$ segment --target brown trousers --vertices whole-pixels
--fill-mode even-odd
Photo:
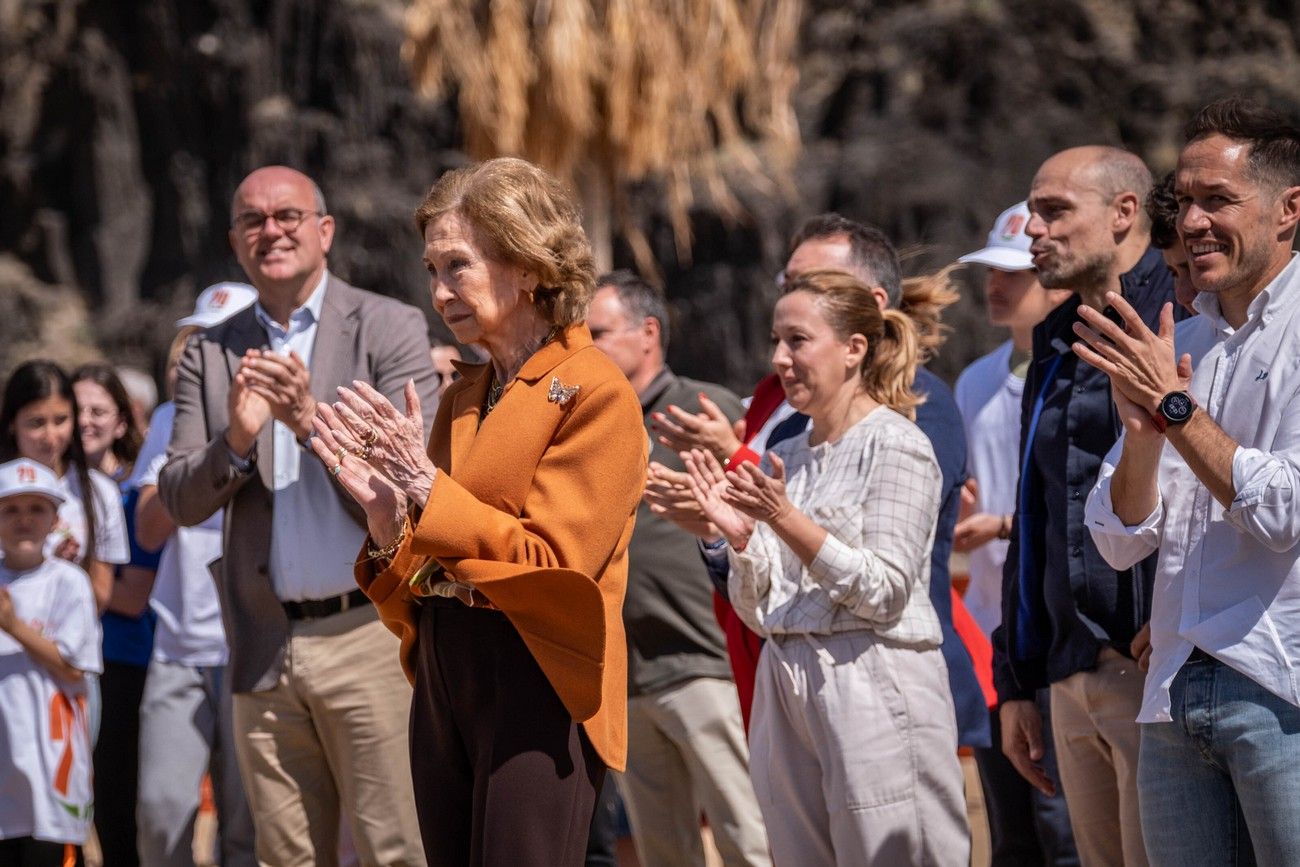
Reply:
[[[578,723],[573,721],[513,626],[501,612],[467,607],[456,600],[431,597],[423,600],[416,651],[417,669],[410,732],[412,773],[421,833],[429,867],[505,867],[579,867],[584,861],[591,816],[606,770]]]

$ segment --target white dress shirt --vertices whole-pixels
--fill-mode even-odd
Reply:
[[[940,625],[927,593],[942,478],[928,438],[909,420],[883,405],[852,426],[839,440],[810,446],[808,431],[771,448],[785,462],[786,494],[791,503],[829,533],[812,563],[806,566],[766,523],[758,523],[744,552],[732,552],[728,592],[739,618],[758,634],[827,634],[866,629],[904,645],[936,649],[941,643]],[[770,457],[763,458],[762,470],[771,474]]]
[[[269,570],[276,593],[283,602],[331,598],[357,589],[351,569],[366,533],[353,519],[335,497],[313,497],[310,487],[299,482],[304,451],[292,430],[278,421],[273,421],[272,490],[272,525]],[[295,352],[311,370],[313,350],[329,275],[327,270],[307,301],[291,313],[287,330],[273,319],[258,302],[254,310],[267,335],[273,352],[284,355]],[[305,459],[316,461],[313,454]]]
[[[1136,526],[1126,527],[1115,515],[1109,487],[1123,439],[1105,462],[1087,505],[1086,520],[1100,553],[1116,568],[1125,568],[1159,548],[1151,624],[1152,655],[1139,722],[1170,721],[1169,686],[1195,645],[1292,704],[1300,706],[1295,667],[1300,661],[1300,569],[1296,547],[1300,539],[1300,378],[1300,260],[1295,259],[1249,306],[1246,323],[1235,330],[1223,319],[1215,297],[1204,293],[1197,298],[1198,311],[1218,330],[1218,339],[1195,367],[1190,389],[1201,408],[1238,444],[1231,466],[1235,499],[1225,511],[1170,444],[1164,446],[1158,470],[1159,501],[1151,514]]]

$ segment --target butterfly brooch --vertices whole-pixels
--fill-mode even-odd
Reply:
[[[561,406],[565,406],[571,399],[577,395],[580,389],[579,385],[568,386],[564,385],[557,376],[552,378],[549,388],[547,401],[555,403]]]

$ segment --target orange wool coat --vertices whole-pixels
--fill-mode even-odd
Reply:
[[[386,569],[377,574],[362,553],[356,564],[356,581],[376,605],[385,624],[400,637],[402,663],[413,680],[419,599],[410,593],[407,580],[432,557],[456,580],[473,586],[510,619],[574,720],[581,722],[601,759],[611,768],[622,771],[626,757],[626,641],[621,617],[627,577],[627,548],[645,478],[648,448],[638,398],[620,370],[593,343],[586,325],[576,325],[537,351],[524,365],[480,427],[480,410],[492,377],[489,365],[458,365],[463,376],[444,393],[432,430],[428,453],[439,471],[420,519]],[[562,403],[551,393],[554,379],[578,391]]]

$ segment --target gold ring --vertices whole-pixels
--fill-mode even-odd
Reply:
[[[336,453],[336,457],[340,465],[345,457],[350,453],[348,449],[344,446],[340,446]]]
[[[339,475],[342,469],[341,463],[339,463],[328,469],[330,474],[330,475],[335,477]]]
[[[364,461],[368,461],[372,454],[372,446],[369,444],[364,444],[360,450],[355,454],[358,458]]]
[[[362,437],[361,441],[363,445],[369,446],[376,442],[378,435],[376,431],[373,427],[370,427]]]

